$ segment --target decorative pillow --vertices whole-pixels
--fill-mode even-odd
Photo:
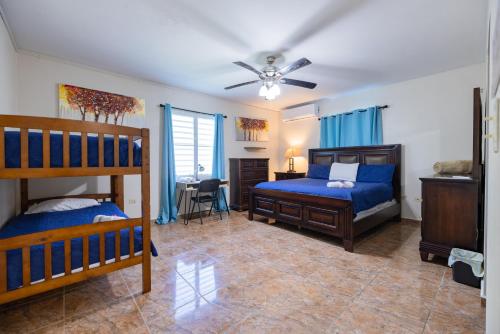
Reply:
[[[51,212],[64,211],[78,209],[100,205],[97,201],[93,199],[79,198],[65,198],[63,199],[56,199],[44,201],[33,205],[24,213],[27,214],[31,214],[47,212]]]
[[[327,179],[329,178],[330,166],[328,165],[313,164],[309,164],[307,176],[308,178],[319,179]]]
[[[355,182],[357,174],[359,163],[354,163],[350,164],[344,163],[336,163],[336,162],[332,164],[329,175],[329,180],[339,180]]]
[[[358,182],[388,183],[392,183],[392,181],[395,169],[395,164],[375,164],[373,165],[360,165],[358,170],[357,179]]]

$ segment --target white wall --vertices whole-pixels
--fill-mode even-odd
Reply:
[[[151,214],[153,218],[157,216],[159,204],[160,139],[161,109],[158,104],[167,102],[179,107],[213,113],[222,113],[228,116],[225,122],[225,159],[233,157],[270,157],[270,172],[277,170],[279,116],[278,112],[251,107],[204,95],[147,81],[140,80],[82,66],[43,56],[20,52],[18,56],[19,80],[19,96],[18,107],[19,113],[25,115],[58,117],[58,101],[57,84],[66,83],[95,89],[144,98],[146,102],[146,127],[150,128],[151,144]],[[270,141],[262,144],[268,149],[250,153],[242,148],[249,145],[235,140],[234,116],[243,116],[265,118],[270,121]],[[35,197],[64,193],[104,191],[109,188],[106,178],[102,177],[99,181],[95,178],[85,178],[69,180],[65,182],[57,181],[57,187],[54,187],[54,179],[32,181],[30,196]],[[140,216],[140,184],[138,176],[128,176],[126,180],[126,192],[125,197],[126,213],[132,216]],[[228,164],[226,160],[226,176],[229,176]],[[129,203],[130,200],[136,200],[136,204]]]
[[[370,89],[331,99],[319,101],[320,115],[341,113],[360,108],[388,104],[389,108],[383,110],[384,144],[403,143],[403,158],[402,177],[403,201],[402,216],[406,218],[420,219],[420,184],[419,177],[433,174],[432,167],[434,162],[441,160],[462,159],[472,159],[472,127],[473,87],[486,87],[485,64],[479,64],[408,81]],[[307,148],[319,148],[319,122],[315,118],[307,120],[283,123],[280,132],[281,139],[280,154],[283,158],[286,148],[290,146],[301,146],[304,158],[296,159],[296,171],[307,171]],[[282,158],[281,168],[286,168],[286,159]]]
[[[16,100],[17,76],[16,53],[5,25],[1,17],[0,18],[0,114],[12,114],[16,112]],[[15,182],[13,181],[0,180],[0,201],[1,205],[0,214],[0,227],[11,216],[14,214],[15,206]]]
[[[493,145],[489,141],[488,146],[486,165],[487,166],[486,175],[486,225],[485,229],[486,249],[486,295],[487,299],[486,308],[486,333],[500,333],[500,227],[500,195],[499,191],[500,187],[500,153],[495,153]],[[496,113],[497,103],[500,103],[500,91],[497,92],[495,102],[495,92],[490,91],[489,96],[491,97],[488,110],[490,116],[495,116],[497,121],[499,121]],[[500,9],[498,0],[490,0],[490,6],[491,22],[495,22],[495,17]],[[490,122],[488,131],[494,133],[494,127]],[[495,27],[491,27],[491,31],[500,30],[499,26]],[[494,81],[491,70],[490,71],[490,81]],[[494,48],[490,47],[490,51]]]

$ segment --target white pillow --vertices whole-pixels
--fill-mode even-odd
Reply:
[[[331,167],[329,176],[329,180],[339,180],[355,182],[356,181],[358,166],[359,168],[359,163],[333,163]]]
[[[44,201],[33,205],[24,213],[27,214],[32,214],[46,212],[51,212],[64,211],[78,209],[100,205],[95,199],[77,198],[65,198],[63,199],[56,199]]]

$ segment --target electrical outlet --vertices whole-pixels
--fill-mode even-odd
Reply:
[[[128,202],[128,204],[132,205],[136,204],[136,199],[129,199]]]

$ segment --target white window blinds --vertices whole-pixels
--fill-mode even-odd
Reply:
[[[196,179],[203,179],[210,178],[212,174],[212,163],[214,132],[214,120],[212,116],[177,111],[173,111],[172,118],[175,161],[177,178],[186,177],[192,177]]]

